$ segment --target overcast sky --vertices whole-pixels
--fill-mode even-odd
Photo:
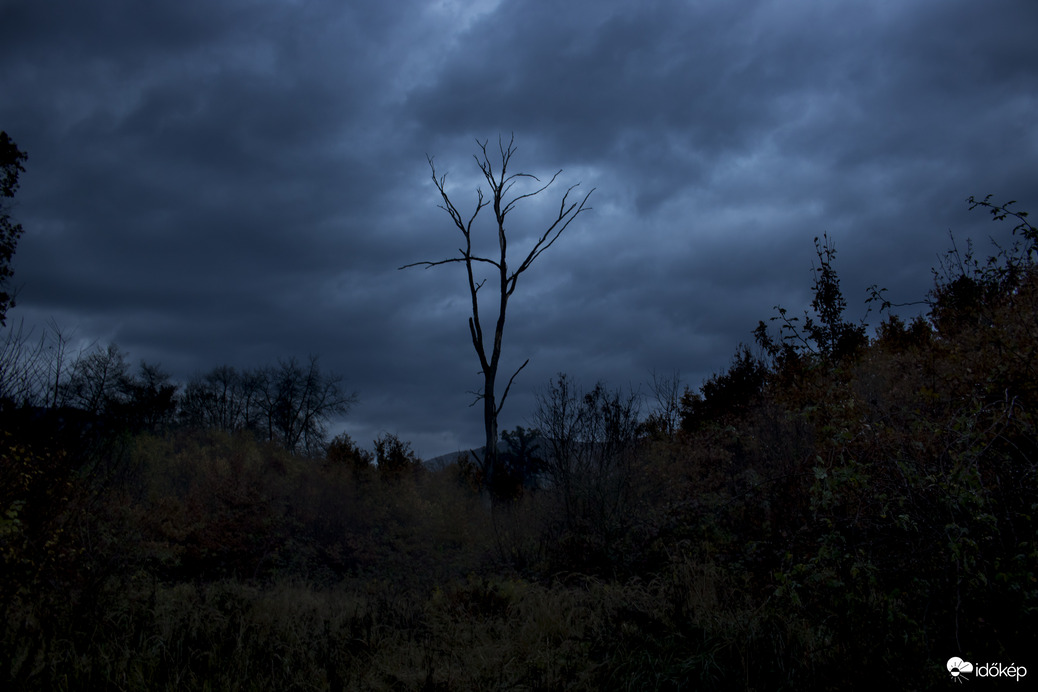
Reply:
[[[245,368],[318,353],[324,368],[341,373],[360,399],[344,428],[366,447],[379,432],[395,432],[427,457],[482,443],[481,408],[468,408],[482,380],[467,328],[469,305],[463,265],[397,270],[404,263],[453,257],[462,239],[439,204],[425,156],[433,156],[460,211],[472,212],[477,184],[476,141],[515,134],[514,170],[546,177],[563,168],[557,184],[516,212],[509,228],[513,258],[525,253],[572,183],[595,189],[590,206],[520,280],[507,316],[501,383],[527,358],[502,414],[502,429],[529,423],[538,391],[560,370],[584,384],[643,387],[653,373],[679,373],[693,388],[724,365],[777,303],[798,311],[809,305],[814,237],[828,231],[839,251],[836,263],[853,315],[863,315],[866,286],[885,285],[894,301],[920,300],[932,285],[931,270],[950,238],[1009,236],[964,199],[991,193],[1038,213],[1038,4],[1032,0],[513,1],[361,1],[217,0],[167,2],[6,0],[0,3],[0,125],[30,157],[13,213],[26,230],[13,263],[20,297],[7,322],[54,323],[84,341],[114,342],[135,361],[157,362],[181,380],[225,363]],[[495,239],[484,234],[476,245],[492,252]]]

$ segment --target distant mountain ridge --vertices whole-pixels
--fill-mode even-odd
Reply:
[[[430,469],[439,470],[455,462],[458,457],[462,456],[470,459],[473,453],[482,460],[486,447],[485,446],[443,454],[423,461],[423,465]],[[531,449],[535,450],[543,459],[549,453],[550,447],[548,438],[538,435],[531,443]],[[498,441],[498,453],[504,453],[508,452],[517,453],[504,439]]]

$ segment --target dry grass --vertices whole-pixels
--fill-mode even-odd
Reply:
[[[546,549],[543,532],[554,514],[550,496],[536,496],[492,510],[448,469],[389,482],[294,457],[243,436],[184,432],[161,437],[143,436],[134,440],[133,469],[124,485],[106,489],[97,504],[97,531],[110,537],[106,543],[82,534],[68,540],[93,540],[96,577],[89,585],[68,579],[79,600],[71,606],[39,582],[10,602],[4,638],[10,682],[23,689],[81,689],[95,686],[129,690],[412,689],[644,689],[676,675],[675,652],[656,656],[640,643],[651,634],[650,648],[665,649],[675,612],[716,630],[717,588],[710,573],[685,561],[656,581],[620,583],[563,572],[553,578],[542,569],[559,563],[559,554]],[[694,657],[724,644],[699,642],[683,656]]]

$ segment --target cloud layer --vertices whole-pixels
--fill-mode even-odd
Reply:
[[[509,230],[518,255],[553,213],[566,186],[595,189],[592,206],[520,281],[507,322],[503,371],[532,359],[514,386],[501,424],[511,428],[533,413],[535,391],[561,370],[582,381],[638,386],[656,372],[679,371],[693,387],[719,368],[777,303],[797,311],[808,304],[814,235],[834,237],[846,296],[860,315],[866,285],[885,285],[896,299],[918,300],[931,285],[929,269],[948,246],[948,233],[1005,239],[1007,231],[966,210],[965,197],[989,193],[1038,209],[1038,5],[1028,0],[876,2],[446,2],[196,2],[145,4],[124,0],[5,4],[0,13],[0,124],[30,156],[15,214],[26,230],[14,263],[21,297],[10,318],[40,325],[51,319],[85,339],[114,340],[135,359],[157,361],[182,379],[220,364],[247,366],[318,352],[325,367],[343,373],[361,398],[345,427],[364,445],[380,431],[396,432],[426,456],[480,443],[480,410],[467,407],[481,379],[467,331],[468,298],[460,265],[397,271],[405,263],[454,255],[461,237],[438,205],[426,157],[432,155],[462,213],[475,205],[477,140],[517,137],[516,169],[546,177],[563,168],[558,185],[516,212]]]

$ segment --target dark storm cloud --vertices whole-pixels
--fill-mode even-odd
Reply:
[[[466,325],[469,307],[461,265],[396,271],[403,263],[451,257],[461,238],[441,209],[424,155],[431,155],[463,214],[474,205],[476,141],[516,134],[516,168],[545,177],[565,168],[554,188],[512,217],[512,249],[519,255],[556,210],[562,191],[578,181],[593,205],[522,279],[510,307],[502,369],[508,374],[530,357],[505,406],[505,428],[531,414],[534,394],[557,371],[634,387],[655,372],[681,371],[691,386],[721,366],[777,303],[796,311],[808,305],[814,237],[828,231],[838,247],[837,265],[852,312],[863,314],[864,287],[878,282],[903,301],[921,299],[949,230],[978,237],[1006,231],[965,210],[965,196],[990,192],[1037,205],[1038,5],[1027,0],[875,2],[422,2],[104,2],[6,3],[0,12],[0,124],[31,157],[15,212],[27,230],[14,263],[21,301],[10,317],[38,324],[53,320],[88,341],[113,339],[134,357],[158,361],[183,378],[224,363],[248,366],[319,352],[325,367],[344,373],[362,400],[345,424],[366,445],[379,430],[398,433],[428,455],[479,440],[479,409],[467,407],[480,380]]]

